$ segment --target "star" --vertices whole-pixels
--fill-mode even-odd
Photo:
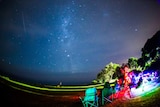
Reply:
[[[136,32],[139,30],[136,28],[135,31]]]
[[[86,59],[85,58],[85,62],[88,62],[90,60]]]
[[[67,56],[68,57],[70,57],[69,53]]]

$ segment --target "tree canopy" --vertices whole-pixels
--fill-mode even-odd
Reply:
[[[110,62],[110,63],[105,66],[97,75],[97,78],[91,82],[97,83],[101,83],[108,82],[111,80],[122,77],[123,75],[122,71],[124,70],[125,66],[129,67],[130,70],[140,71],[144,71],[144,70],[153,68],[153,67],[159,70],[160,70],[160,65],[159,67],[160,59],[160,30],[153,35],[153,37],[149,38],[146,42],[141,50],[142,53],[140,58],[138,58],[132,57],[128,58],[128,62],[125,64],[120,65],[115,63]]]

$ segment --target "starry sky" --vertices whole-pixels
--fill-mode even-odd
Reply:
[[[128,57],[135,57],[139,58],[141,55],[141,50],[148,38],[151,38],[160,28],[160,0],[42,0],[0,0],[0,68],[6,72],[18,77],[24,78],[29,80],[54,83],[56,84],[61,81],[65,84],[87,84],[97,77],[96,76],[105,66],[107,64],[111,62],[121,64],[127,61]]]

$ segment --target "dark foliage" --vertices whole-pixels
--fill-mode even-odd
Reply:
[[[160,30],[156,32],[153,36],[154,37],[149,38],[146,42],[144,46],[141,51],[142,51],[142,55],[141,58],[138,59],[138,65],[140,65],[143,69],[145,67],[145,63],[150,60],[150,59],[155,60],[157,53],[160,54]]]
[[[152,63],[152,65],[147,69],[150,70],[159,70],[160,72],[160,59],[156,60],[158,61]]]
[[[158,48],[156,47],[160,47],[160,31],[159,31],[154,35],[153,36],[153,37],[147,40],[147,41],[142,49],[142,54],[149,53],[153,51],[151,50]]]

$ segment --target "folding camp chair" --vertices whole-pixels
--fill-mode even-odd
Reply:
[[[114,87],[113,89],[114,84],[110,84],[109,82],[106,82],[103,89],[102,90],[101,95],[102,93],[101,97],[102,95],[101,101],[103,102],[101,102],[103,106],[105,102],[107,102],[111,103],[113,101],[113,97],[111,95],[111,98],[109,98],[111,94],[112,95],[114,92]]]
[[[80,96],[80,98],[82,102],[84,107],[98,107],[98,99],[97,92],[96,88],[88,88],[87,90],[86,88],[85,95],[82,99]]]

